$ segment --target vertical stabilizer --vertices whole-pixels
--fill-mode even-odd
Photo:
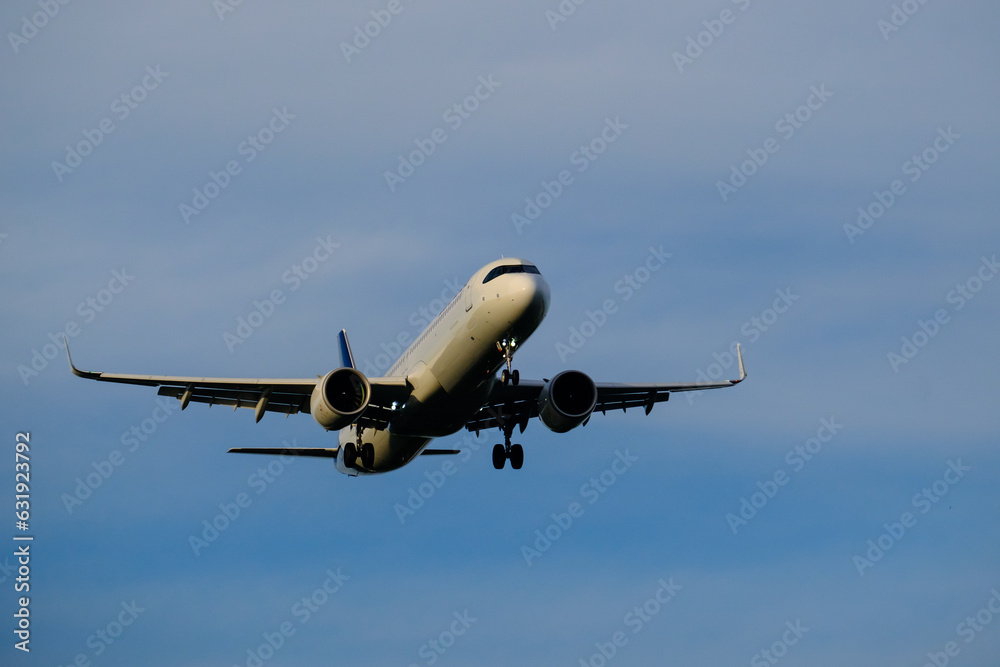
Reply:
[[[342,329],[339,333],[339,342],[341,362],[343,367],[356,368],[353,356],[347,336],[346,330]]]

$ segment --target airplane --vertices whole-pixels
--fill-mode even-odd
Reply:
[[[523,433],[530,419],[537,417],[548,429],[561,434],[587,423],[594,412],[642,407],[648,416],[654,404],[669,400],[670,393],[731,387],[747,378],[741,350],[737,345],[739,379],[715,382],[633,384],[597,383],[580,370],[566,370],[542,381],[520,380],[518,369],[512,369],[513,354],[531,336],[547,314],[551,289],[534,264],[520,259],[509,258],[492,261],[479,269],[388,370],[384,377],[367,377],[357,369],[345,329],[337,334],[342,366],[314,379],[254,379],[135,375],[82,371],[73,364],[66,339],[67,358],[73,374],[85,379],[158,387],[158,395],[180,399],[182,411],[192,402],[254,409],[257,423],[268,412],[289,414],[308,413],[327,431],[339,431],[338,446],[325,448],[260,447],[232,449],[228,452],[332,458],[338,471],[349,476],[381,474],[398,469],[422,455],[459,454],[459,450],[428,449],[432,439],[451,435],[463,429],[476,432],[498,427],[505,441],[493,447],[493,466],[499,470],[509,461],[513,470],[522,468],[524,455],[522,444],[510,444],[515,427]]]

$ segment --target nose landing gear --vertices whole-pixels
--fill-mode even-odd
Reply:
[[[516,339],[508,339],[506,338],[496,343],[498,349],[504,356],[506,367],[501,375],[501,383],[506,386],[509,382],[516,386],[519,384],[519,374],[517,370],[511,370],[512,357],[517,344]]]

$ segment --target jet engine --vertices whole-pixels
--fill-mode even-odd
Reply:
[[[596,406],[597,398],[596,385],[588,375],[579,371],[570,370],[559,373],[546,383],[539,396],[538,403],[540,420],[551,430],[558,433],[564,433],[582,424],[590,415]]]
[[[327,430],[339,430],[355,422],[361,415],[368,405],[371,397],[371,386],[365,375],[353,368],[343,367],[330,372],[315,384],[310,401],[310,411],[315,420]]]

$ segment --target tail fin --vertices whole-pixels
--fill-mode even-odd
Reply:
[[[341,361],[342,366],[356,369],[355,363],[346,332],[343,328],[339,333],[339,342]]]

